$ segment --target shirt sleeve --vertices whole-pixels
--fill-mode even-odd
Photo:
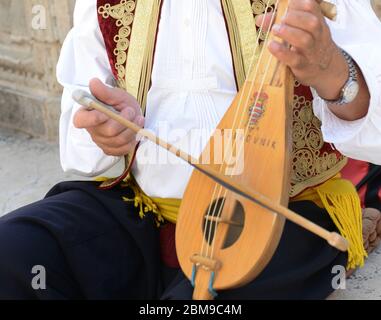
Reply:
[[[371,162],[377,164],[381,164],[381,65],[378,58],[381,57],[381,42],[377,40],[381,38],[381,24],[371,7],[370,1],[366,0],[348,1],[343,0],[339,1],[331,1],[336,3],[338,11],[338,16],[336,22],[329,22],[333,38],[338,45],[352,56],[361,70],[367,83],[371,97],[368,115],[362,119],[355,121],[345,121],[335,116],[329,109],[326,103],[314,92],[314,110],[316,115],[322,122],[322,130],[325,141],[334,144],[337,149],[345,155],[355,159]]]
[[[109,85],[113,85],[113,76],[109,64],[106,50],[101,32],[99,28],[97,13],[96,0],[82,0],[76,2],[74,13],[74,26],[67,36],[64,42],[57,67],[57,77],[58,81],[64,88],[61,105],[61,113],[59,129],[60,143],[60,154],[61,164],[64,171],[84,176],[93,177],[101,174],[115,165],[121,158],[106,156],[103,152],[92,140],[88,132],[83,129],[78,129],[74,127],[73,122],[74,115],[80,107],[72,98],[72,92],[76,89],[81,89],[89,91],[88,85],[90,80],[95,77]]]

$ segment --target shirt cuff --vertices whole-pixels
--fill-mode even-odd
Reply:
[[[369,110],[366,116],[361,119],[353,121],[348,121],[338,118],[328,107],[327,103],[317,95],[316,91],[313,90],[314,98],[314,111],[316,115],[322,122],[322,132],[325,141],[334,144],[340,144],[346,146],[351,144],[355,140],[371,139],[374,138],[374,133],[371,129],[372,126],[368,126],[369,122],[374,120],[375,117],[379,118],[381,115],[381,85],[378,81],[377,77],[380,77],[371,68],[372,63],[366,62],[367,61],[373,61],[373,59],[365,58],[364,55],[364,49],[347,47],[349,48],[342,48],[351,55],[361,70],[367,84],[370,94],[370,101]],[[345,108],[345,104],[341,107]]]

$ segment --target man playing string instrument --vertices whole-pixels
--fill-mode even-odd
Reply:
[[[271,10],[278,1],[240,0],[129,0],[83,0],[76,3],[73,28],[65,41],[58,66],[58,80],[64,87],[60,125],[61,162],[65,171],[91,177],[99,176],[125,158],[126,170],[122,178],[100,182],[64,182],[54,187],[43,200],[13,212],[0,220],[0,298],[33,299],[158,299],[192,298],[192,287],[179,268],[174,243],[174,233],[179,205],[192,171],[190,166],[175,159],[147,140],[138,145],[132,132],[98,111],[90,111],[72,101],[72,91],[79,88],[89,89],[94,96],[115,108],[123,116],[196,157],[200,155],[204,147],[203,136],[213,132],[245,79],[257,42],[264,42],[263,34],[270,28],[280,41],[265,44],[276,58],[290,67],[296,78],[293,112],[293,155],[290,194],[290,208],[327,229],[340,231],[351,243],[348,254],[339,252],[317,237],[288,222],[276,253],[264,271],[251,283],[241,288],[219,292],[219,299],[323,299],[332,292],[333,267],[339,265],[351,269],[363,264],[366,253],[362,245],[360,204],[354,186],[337,175],[347,162],[343,155],[381,164],[381,68],[377,61],[381,47],[375,40],[381,37],[381,27],[368,1],[332,1],[337,7],[337,21],[329,21],[323,16],[318,0],[289,0],[289,9],[281,24],[271,26]],[[43,265],[47,271],[47,290],[35,291],[31,288],[31,271],[34,265]]]

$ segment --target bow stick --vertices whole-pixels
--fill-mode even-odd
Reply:
[[[77,90],[73,92],[73,98],[76,102],[90,110],[96,110],[103,113],[112,119],[136,133],[139,137],[143,137],[165,149],[177,157],[182,159],[193,167],[201,172],[219,184],[231,191],[275,213],[282,215],[289,220],[309,231],[326,240],[332,246],[343,252],[347,251],[349,245],[347,240],[335,232],[330,232],[316,224],[292,211],[287,208],[275,203],[270,199],[263,195],[240,184],[220,173],[212,169],[208,165],[199,164],[197,159],[168,143],[164,141],[152,133],[140,127],[134,123],[122,117],[110,106],[104,104],[85,91],[81,90]]]

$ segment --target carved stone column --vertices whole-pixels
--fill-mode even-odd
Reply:
[[[61,89],[56,81],[55,68],[62,43],[66,34],[71,26],[72,12],[74,5],[74,0],[0,0],[0,125],[19,129],[31,134],[53,140],[57,138],[57,127],[60,110],[60,101]],[[36,29],[32,27],[32,22],[36,15],[31,9],[37,5],[44,10],[37,12],[41,15],[45,9],[46,29]]]

